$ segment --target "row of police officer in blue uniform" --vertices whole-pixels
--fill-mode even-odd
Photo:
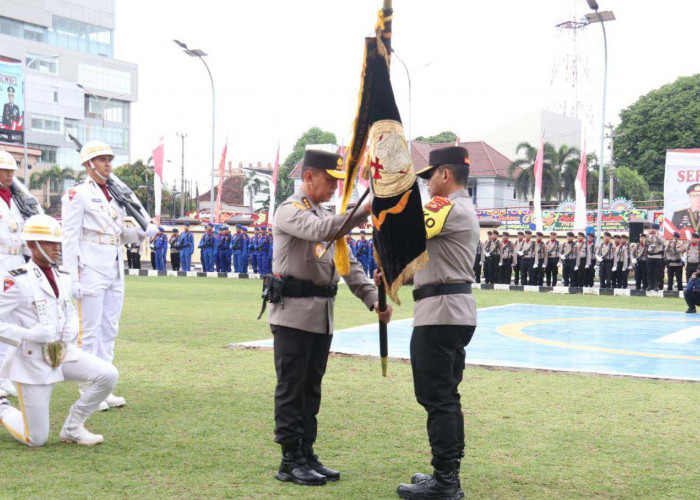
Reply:
[[[360,230],[360,240],[355,240],[349,234],[346,238],[348,245],[357,261],[360,262],[365,272],[368,276],[372,277],[374,272],[377,268],[373,253],[373,242],[371,238],[367,239],[365,230]]]

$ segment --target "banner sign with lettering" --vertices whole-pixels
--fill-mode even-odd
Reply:
[[[668,150],[666,156],[664,191],[664,235],[665,239],[671,239],[673,232],[681,232],[681,239],[689,239],[692,233],[700,231],[700,149],[690,149],[686,150]]]

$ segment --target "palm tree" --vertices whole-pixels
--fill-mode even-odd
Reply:
[[[58,188],[58,198],[60,199],[63,194],[66,180],[76,180],[81,177],[76,171],[71,168],[62,168],[58,164],[40,172],[35,172],[30,175],[30,189],[42,189],[44,204],[47,208],[50,204],[50,185],[52,181],[56,181]]]
[[[257,194],[263,194],[270,191],[265,184],[268,184],[258,177],[256,172],[251,170],[248,174],[243,183],[243,188],[247,190],[249,196],[251,211],[254,207],[254,199]]]
[[[512,178],[518,168],[522,169],[515,180],[515,186],[516,194],[522,198],[527,198],[534,193],[535,185],[534,166],[538,151],[537,148],[526,142],[522,142],[517,145],[516,150],[516,155],[520,156],[522,151],[525,158],[520,158],[512,162],[509,168],[509,173]],[[558,196],[559,188],[557,183],[558,177],[553,170],[550,162],[551,154],[545,154],[542,174],[542,198],[547,201]],[[547,152],[548,142],[545,146],[545,153]],[[549,145],[550,151],[554,148]]]
[[[560,146],[558,150],[548,143],[545,146],[545,155],[549,160],[552,165],[559,189],[558,194],[558,201],[560,202],[567,198],[571,197],[575,191],[575,179],[577,174],[580,161],[580,152],[578,148],[565,145]]]

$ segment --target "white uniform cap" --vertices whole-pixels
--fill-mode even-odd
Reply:
[[[63,232],[60,223],[54,218],[50,216],[42,214],[31,216],[25,223],[22,230],[22,240],[26,242],[31,241],[42,241],[62,243]]]
[[[110,156],[112,159],[115,156],[110,146],[101,141],[87,141],[82,147],[80,153],[80,163],[82,164],[93,159],[94,158],[100,156]]]
[[[19,170],[15,159],[9,152],[5,151],[0,151],[0,169],[9,170],[15,170],[13,171]]]

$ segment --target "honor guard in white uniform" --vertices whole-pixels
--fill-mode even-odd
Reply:
[[[21,267],[25,262],[23,255],[23,244],[21,238],[21,230],[24,223],[24,219],[12,197],[11,187],[15,173],[18,169],[15,159],[11,154],[5,151],[0,151],[0,275],[5,275],[8,271]],[[17,391],[8,379],[0,377],[0,397],[11,395],[17,397]],[[1,366],[9,346],[0,342],[0,364]]]
[[[86,431],[83,424],[111,392],[118,378],[117,370],[110,364],[78,348],[75,343],[79,330],[78,317],[71,300],[71,280],[68,274],[54,267],[61,251],[62,231],[59,222],[47,215],[37,215],[29,218],[23,228],[22,237],[32,252],[32,261],[4,275],[0,300],[0,342],[12,345],[0,371],[2,377],[8,377],[16,384],[19,400],[19,409],[12,407],[6,399],[0,399],[0,421],[15,439],[32,447],[46,444],[49,433],[49,405],[54,383],[64,381],[76,381],[89,384],[81,396],[71,407],[60,434],[61,441],[87,445],[100,444],[104,437]]]
[[[80,325],[77,346],[111,364],[114,358],[114,349],[124,297],[124,272],[122,258],[122,245],[141,242],[145,238],[157,234],[157,229],[151,224],[146,232],[137,227],[126,228],[124,222],[125,208],[112,198],[105,183],[112,172],[111,160],[115,157],[110,147],[101,141],[90,141],[83,145],[80,154],[81,164],[86,167],[88,176],[83,182],[71,188],[62,198],[62,217],[65,236],[63,248],[63,262],[72,279],[72,293],[77,302]],[[126,405],[125,399],[109,394],[100,410]]]

